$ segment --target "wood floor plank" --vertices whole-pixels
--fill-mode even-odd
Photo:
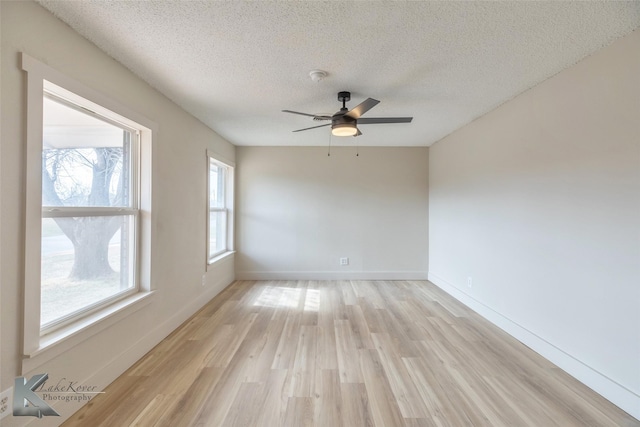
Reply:
[[[349,305],[346,310],[348,319],[352,329],[352,336],[355,341],[356,349],[371,349],[375,348],[371,336],[371,332],[368,325],[361,307],[358,305]]]
[[[334,325],[335,319],[341,315],[337,309],[341,304],[336,294],[341,290],[335,289],[335,285],[331,282],[316,282],[317,289],[308,290],[308,292],[313,292],[312,304],[309,305],[314,308],[318,316],[318,344],[317,348],[318,354],[317,360],[319,369],[338,370],[338,363],[335,332]]]
[[[436,384],[428,380],[428,375],[424,370],[421,364],[422,359],[418,358],[403,358],[408,373],[416,389],[420,395],[429,415],[429,422],[434,425],[442,427],[450,425],[445,418],[443,411],[444,406],[441,400],[440,393],[436,388]]]
[[[159,427],[163,425],[164,418],[164,414],[169,411],[169,409],[175,398],[174,396],[162,394],[158,394],[152,400],[137,416],[129,425],[133,427]]]
[[[389,332],[385,323],[386,319],[384,317],[385,309],[376,308],[371,302],[364,298],[360,298],[359,301],[359,305],[361,308],[368,328],[371,333],[380,333]]]
[[[266,327],[263,334],[255,339],[256,344],[256,348],[259,352],[252,364],[248,367],[246,375],[246,381],[251,382],[266,382],[272,372],[271,367],[276,356],[281,334],[286,320],[286,313],[282,312],[279,316],[278,314],[273,315],[271,319],[266,322]]]
[[[355,292],[353,288],[352,281],[338,281],[338,287],[343,294],[343,298],[344,304],[348,306],[353,305],[357,305],[357,297]]]
[[[388,334],[372,334],[378,355],[380,361],[396,401],[404,418],[427,418],[429,415],[427,409],[419,395],[418,391],[413,383],[404,363],[391,338]]]
[[[297,349],[292,369],[290,369],[290,374],[288,378],[289,392],[289,396],[296,397],[312,397],[315,389],[316,376],[318,367],[316,358],[317,352],[317,326],[306,326],[301,326],[297,345]]]
[[[318,326],[317,331],[317,337],[318,341],[317,350],[317,361],[319,369],[334,370],[338,369],[337,342],[334,325],[333,327],[333,321],[327,326]]]
[[[343,418],[343,425],[346,427],[352,426],[373,427],[374,423],[369,405],[369,400],[365,384],[341,383],[342,410]]]
[[[359,350],[360,359],[360,363],[367,393],[369,399],[374,425],[378,427],[390,427],[401,426],[404,424],[402,414],[397,402],[393,396],[392,391],[376,350]]]
[[[230,363],[226,366],[220,378],[213,389],[205,399],[201,409],[193,419],[193,425],[221,425],[225,419],[246,377],[246,372],[251,365],[250,361],[256,356],[255,346],[253,342],[245,341],[239,347]]]
[[[215,341],[214,347],[210,353],[208,366],[215,367],[221,367],[228,366],[235,355],[238,349],[242,344],[246,336],[254,322],[257,316],[254,312],[243,319],[237,324],[231,325],[231,330],[227,329],[223,336],[224,339]],[[225,325],[221,325],[220,328],[223,329]]]
[[[163,411],[158,411],[159,415],[157,422],[152,425],[165,426],[189,426],[191,422],[202,409],[206,400],[220,379],[224,370],[223,368],[212,368],[206,367],[201,370],[189,389],[182,395],[172,395],[167,398],[163,399],[163,403],[167,408]],[[142,416],[139,422],[142,424],[146,421],[147,417]]]
[[[370,427],[418,426],[425,427],[607,427],[611,426],[640,427],[639,422],[427,281],[265,281],[236,281],[201,309],[62,425],[66,426],[117,427],[138,426],[168,427],[251,426],[274,427]]]
[[[344,383],[363,383],[363,379],[361,371],[359,367],[359,359],[357,346],[352,334],[352,327],[349,320],[335,320],[335,335],[340,381]]]
[[[544,409],[549,407],[543,403],[535,394],[529,393],[521,387],[508,387],[509,379],[504,379],[500,376],[484,377],[484,379],[490,386],[501,398],[502,405],[508,405],[523,421],[524,426],[542,425],[551,426],[555,424],[557,419],[551,411]],[[516,403],[522,401],[527,401],[528,403],[526,410]]]
[[[523,426],[526,422],[512,409],[511,405],[505,405],[499,394],[495,391],[479,376],[474,371],[466,369],[462,371],[450,368],[449,373],[456,382],[459,388],[476,406],[489,421],[489,425],[496,426],[502,425],[507,426]]]
[[[224,427],[247,426],[256,426],[259,414],[254,410],[260,400],[261,395],[264,394],[265,387],[265,383],[251,383],[243,382],[238,389],[232,404],[222,424],[215,424]]]
[[[286,411],[284,419],[283,426],[310,427],[314,425],[314,412],[315,414],[313,399],[310,397],[289,397],[286,407]]]
[[[337,370],[319,370],[315,393],[316,401],[314,418],[316,426],[333,426],[338,427],[343,426],[343,421],[342,414],[343,408],[339,374]]]
[[[272,364],[271,369],[287,369],[292,367],[294,362],[297,349],[298,338],[302,320],[302,313],[287,313],[285,323],[281,332]]]
[[[286,388],[287,370],[272,370],[265,383],[266,386],[262,405],[257,408],[258,420],[255,426],[262,427],[282,426],[286,415],[286,406],[288,402],[288,398]],[[253,405],[253,411],[256,405]]]

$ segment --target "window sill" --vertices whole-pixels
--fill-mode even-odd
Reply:
[[[208,267],[212,267],[215,264],[229,258],[233,258],[233,257],[236,252],[234,251],[227,251],[215,257],[208,261]]]
[[[24,355],[22,373],[26,373],[65,352],[87,339],[93,336],[146,306],[153,301],[154,291],[148,292],[139,292],[77,321],[69,325],[41,337],[38,348]]]

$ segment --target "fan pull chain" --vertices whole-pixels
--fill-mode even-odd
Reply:
[[[328,157],[330,156],[331,146],[332,135],[330,131],[329,133],[329,140],[328,153]]]
[[[359,145],[357,141],[356,142],[356,157],[359,157]]]

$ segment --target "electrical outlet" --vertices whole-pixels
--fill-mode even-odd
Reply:
[[[339,261],[341,266],[345,266],[349,265],[349,258],[347,257],[341,257]]]
[[[12,388],[10,388],[0,393],[0,419],[1,419],[8,415],[13,411],[11,410],[12,404]]]
[[[473,287],[472,278],[473,277],[469,276],[467,278],[467,284],[468,288],[472,288]]]
[[[201,280],[201,285],[204,286],[206,285],[206,274],[203,274]]]

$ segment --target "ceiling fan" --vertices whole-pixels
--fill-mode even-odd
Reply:
[[[351,99],[351,93],[347,91],[342,91],[338,93],[338,99],[342,104],[342,108],[337,112],[331,116],[327,115],[317,115],[288,110],[281,110],[284,112],[312,117],[316,121],[330,120],[331,123],[295,130],[292,132],[298,132],[327,126],[331,126],[331,133],[335,136],[358,136],[362,134],[356,125],[362,124],[410,123],[413,117],[394,117],[372,118],[361,118],[361,116],[379,103],[380,101],[372,98],[368,98],[360,104],[349,111],[346,107],[346,103]]]

